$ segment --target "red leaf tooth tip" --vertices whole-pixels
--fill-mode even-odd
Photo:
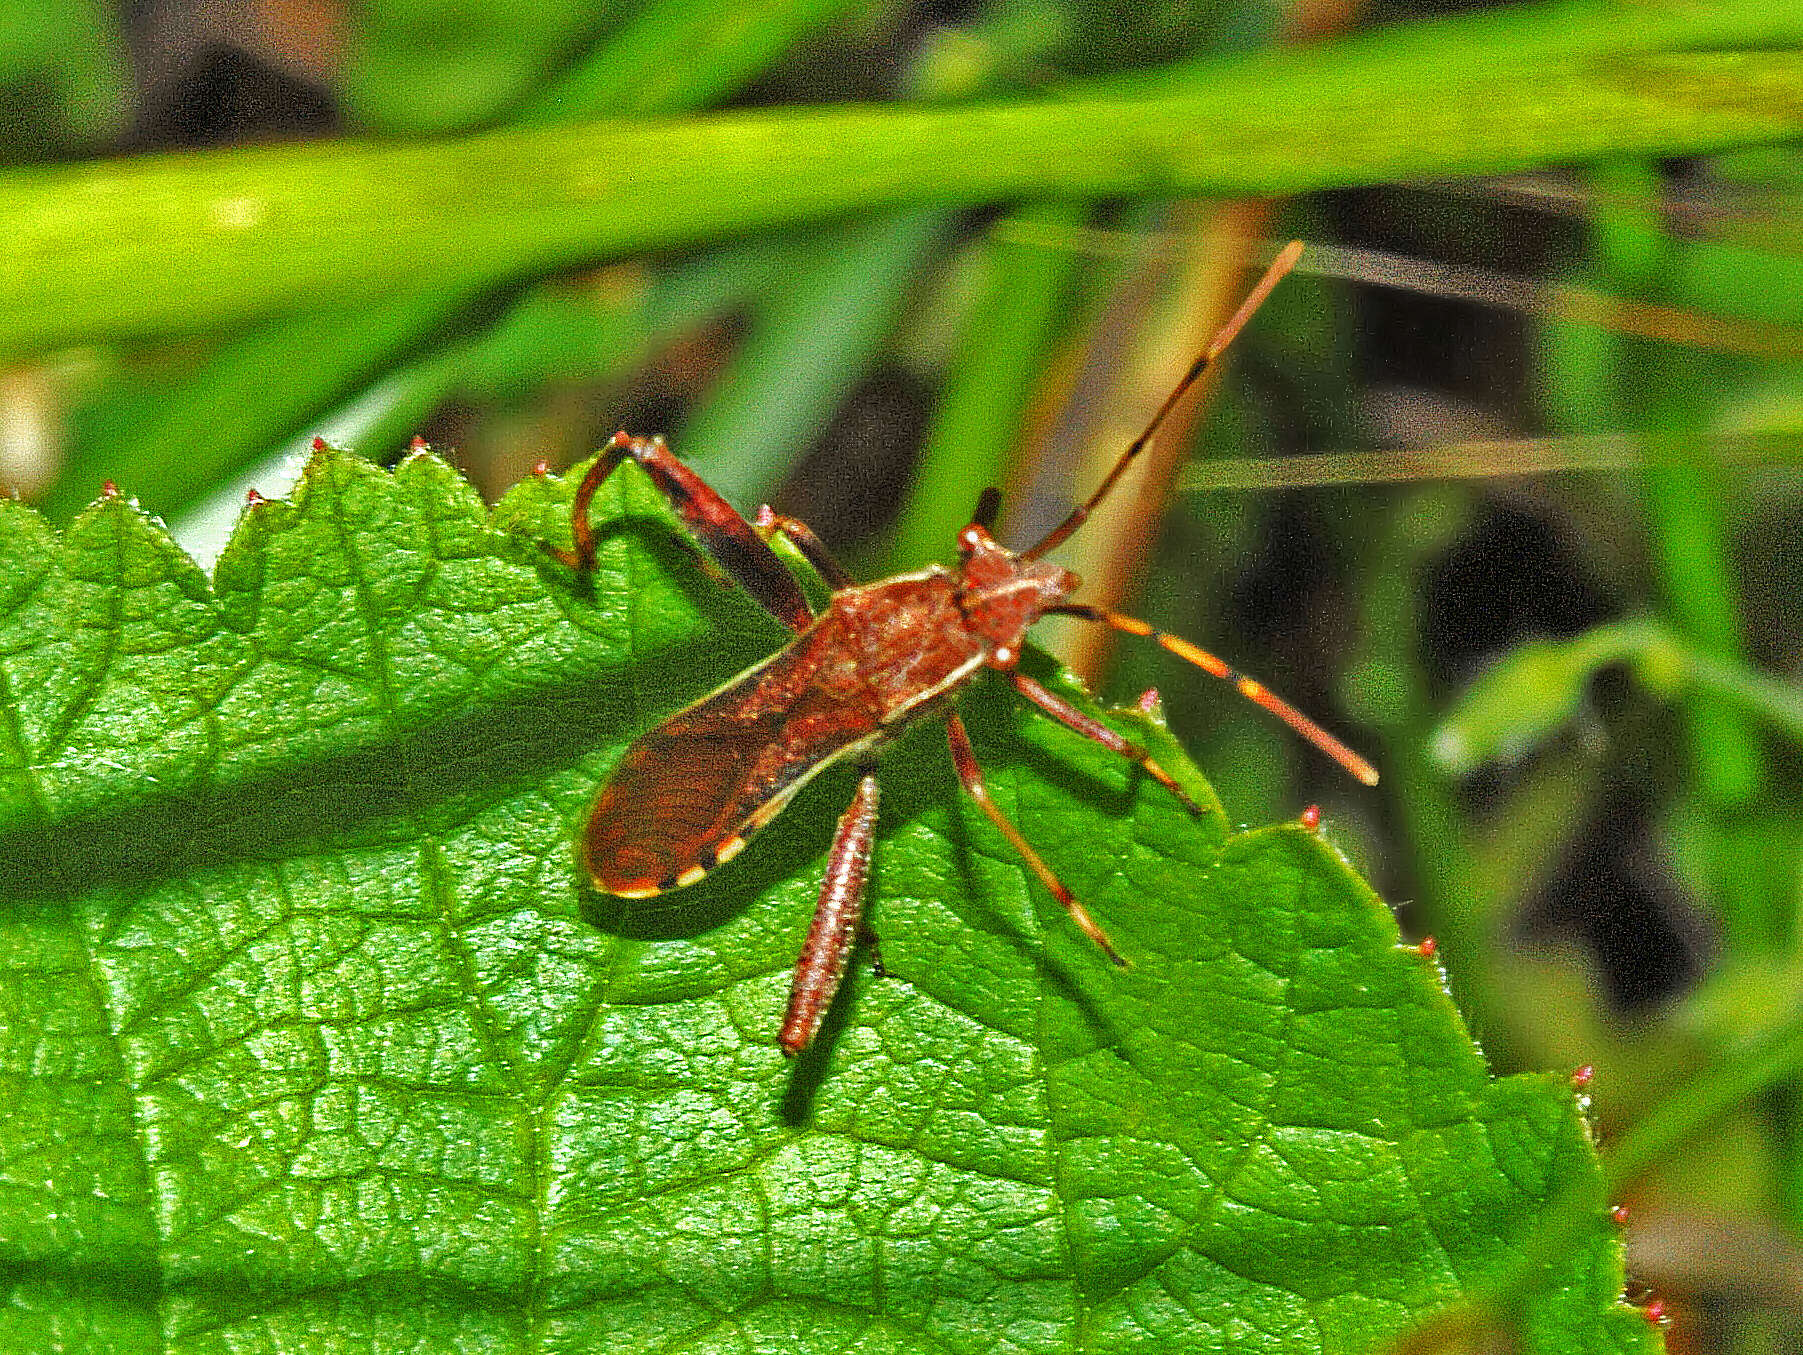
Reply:
[[[315,436],[311,442],[311,447],[314,452],[320,452],[325,450],[327,445],[322,436]]]
[[[1648,1323],[1656,1326],[1665,1324],[1668,1314],[1667,1305],[1662,1298],[1653,1298],[1644,1307],[1642,1311],[1645,1318]]]
[[[547,476],[550,472],[549,462],[545,459],[541,458],[534,463],[531,469],[532,476],[540,478]]]
[[[110,500],[119,497],[119,491],[114,481],[109,478],[103,481],[100,493],[101,499]]]
[[[415,434],[410,441],[409,446],[409,450],[416,453],[429,450],[429,445],[422,435]]]
[[[1595,1074],[1595,1065],[1587,1063],[1576,1068],[1570,1073],[1570,1082],[1575,1091],[1582,1092],[1587,1090]]]
[[[245,499],[247,504],[253,506],[265,502],[265,497],[254,487],[249,487],[246,492]]]
[[[763,504],[758,507],[755,515],[754,524],[757,528],[767,530],[774,529],[776,522],[776,515],[772,507],[767,504]]]
[[[1299,821],[1304,828],[1311,830],[1318,829],[1321,823],[1322,813],[1318,805],[1311,804],[1305,807],[1299,817]]]
[[[1433,958],[1437,953],[1438,946],[1436,938],[1430,934],[1423,937],[1417,947],[1418,952],[1424,957]]]
[[[1155,714],[1159,706],[1161,699],[1157,687],[1148,687],[1139,696],[1136,703],[1138,709],[1143,713],[1149,715]]]
[[[632,441],[631,435],[622,430],[615,433],[611,439],[611,444],[617,447],[624,447],[630,444]]]
[[[1628,1222],[1630,1215],[1630,1208],[1624,1204],[1618,1204],[1609,1211],[1609,1215],[1613,1223],[1618,1227],[1624,1226]]]

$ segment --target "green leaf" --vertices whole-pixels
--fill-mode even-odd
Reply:
[[[1563,1078],[1490,1079],[1435,972],[1325,838],[1296,824],[1236,833],[1169,737],[1146,716],[1119,717],[1212,806],[1198,823],[1129,765],[987,688],[964,707],[999,801],[1109,928],[1135,967],[1115,971],[1072,927],[958,789],[934,730],[916,730],[886,760],[872,915],[891,978],[854,977],[813,1050],[786,1064],[772,1038],[848,776],[824,775],[742,856],[690,890],[629,904],[581,888],[572,833],[627,738],[782,642],[776,625],[698,570],[649,485],[625,471],[600,496],[601,560],[586,580],[551,562],[538,543],[568,538],[568,484],[528,481],[490,518],[466,483],[427,455],[387,473],[329,451],[313,461],[294,498],[249,510],[211,583],[127,500],[101,500],[58,538],[33,511],[0,501],[0,1268],[0,1351],[434,1350],[1357,1351],[1378,1348],[1502,1274],[1551,1199],[1581,1210],[1518,1300],[1524,1350],[1657,1350],[1657,1335],[1620,1300],[1621,1266],[1586,1128]]]

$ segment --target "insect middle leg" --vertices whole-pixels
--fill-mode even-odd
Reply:
[[[963,723],[955,712],[947,716],[948,739],[956,770],[964,789],[1009,842],[1047,889],[1060,903],[1078,926],[1118,967],[1129,967],[1099,925],[1026,840],[1019,830],[993,802]]]
[[[795,968],[787,1011],[778,1039],[782,1050],[791,1056],[799,1053],[813,1040],[843,980],[849,954],[860,933],[879,798],[875,768],[866,765],[852,801],[839,820],[814,915]]]
[[[602,483],[627,459],[635,461],[656,484],[695,539],[729,578],[787,627],[799,633],[813,621],[813,612],[796,581],[757,530],[698,476],[671,453],[662,438],[635,438],[621,431],[612,438],[580,482],[572,502],[573,550],[549,549],[553,557],[569,567],[584,571],[594,568],[596,553],[595,533],[589,514],[592,500]]]
[[[1238,672],[1219,657],[1189,641],[1157,630],[1145,621],[1089,604],[1059,603],[1046,608],[1047,612],[1101,623],[1122,632],[1149,638],[1171,653],[1232,686],[1243,697],[1269,711],[1366,785],[1376,785],[1379,776],[1375,767],[1323,727],[1255,679]]]
[[[1174,795],[1187,810],[1200,817],[1204,812],[1144,747],[1127,739],[1108,726],[1092,718],[1027,675],[1016,670],[1009,675],[1018,692],[1068,728],[1139,764],[1144,770]]]

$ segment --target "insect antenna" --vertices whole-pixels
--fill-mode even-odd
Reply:
[[[1274,714],[1365,785],[1376,785],[1379,779],[1377,770],[1366,760],[1310,718],[1256,680],[1243,675],[1214,654],[1186,640],[1157,630],[1142,620],[1088,604],[1060,603],[1048,607],[1045,611],[1103,624],[1120,631],[1153,639],[1161,647],[1231,685],[1247,699]]]
[[[999,515],[1002,494],[998,488],[991,486],[984,489],[980,495],[971,520],[986,531],[992,531]]]
[[[1131,463],[1150,442],[1173,408],[1228,346],[1282,278],[1295,266],[1303,251],[1302,241],[1292,241],[1280,252],[1231,318],[1224,324],[1158,408],[1143,431],[1125,449],[1094,493],[1038,542],[1020,553],[1019,559],[1033,560],[1052,550],[1074,533],[1112,489]]]

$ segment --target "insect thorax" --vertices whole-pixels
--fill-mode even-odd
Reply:
[[[973,526],[960,539],[965,554],[961,575],[961,603],[966,626],[986,644],[994,666],[1011,667],[1018,660],[1026,632],[1047,608],[1066,598],[1080,586],[1079,577],[1062,567],[1038,560],[1024,560],[993,541],[986,533]]]
[[[830,610],[831,621],[844,635],[846,652],[857,667],[857,681],[878,698],[884,724],[893,724],[926,709],[969,679],[989,657],[983,639],[968,628],[960,602],[957,576],[936,565],[925,570],[836,592]]]

